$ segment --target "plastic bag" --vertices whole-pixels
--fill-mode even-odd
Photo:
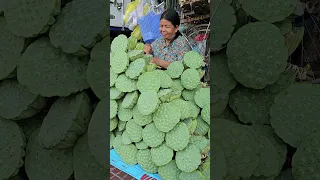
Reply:
[[[129,20],[132,13],[133,12],[135,11],[137,6],[139,5],[137,4],[141,1],[140,0],[136,0],[127,4],[125,12],[123,22],[124,20],[124,22],[126,25]]]
[[[130,13],[128,19],[125,23],[125,25],[128,29],[133,30],[138,24],[138,18],[142,17],[143,16],[148,13],[149,7],[150,6],[147,2],[147,0],[138,0],[138,2],[135,7],[135,9],[131,12]]]
[[[133,36],[137,38],[139,40],[143,39],[142,38],[141,31],[140,30],[140,26],[136,26],[132,32],[131,31],[131,36]]]
[[[140,27],[140,32],[141,30],[142,37],[145,43],[150,44],[155,40],[161,37],[162,36],[159,29],[161,13],[157,14],[152,11],[145,16],[144,16],[138,19],[138,23]]]

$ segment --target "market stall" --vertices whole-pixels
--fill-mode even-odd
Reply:
[[[129,31],[112,32],[111,40],[119,34],[124,34],[128,37],[133,36],[145,43],[150,44],[156,39],[160,38],[159,26],[161,13],[167,8],[172,8],[179,12],[181,20],[180,31],[187,40],[193,51],[200,53],[204,57],[205,67],[205,74],[203,80],[209,84],[210,76],[210,55],[209,39],[210,35],[210,1],[204,0],[199,1],[189,0],[169,0],[165,1],[161,0],[137,0],[126,4],[125,10],[122,4],[114,2],[114,6],[119,7],[123,13],[122,29],[128,29]]]

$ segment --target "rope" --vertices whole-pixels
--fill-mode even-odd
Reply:
[[[297,72],[297,78],[301,80],[303,80],[307,79],[307,75],[308,71],[305,69],[293,64],[289,63],[288,64],[286,70],[295,70],[293,71]]]

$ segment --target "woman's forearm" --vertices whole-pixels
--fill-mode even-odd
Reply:
[[[167,69],[167,67],[172,63],[164,60],[159,59],[159,63],[158,66],[162,66],[160,67]]]
[[[152,46],[149,44],[145,44],[144,47],[144,52],[147,54],[151,54],[152,52]]]
[[[162,60],[158,58],[153,58],[152,63],[154,63],[159,66],[163,68],[167,69],[167,67],[172,63],[164,60]]]

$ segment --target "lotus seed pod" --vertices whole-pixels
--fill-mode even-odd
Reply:
[[[277,0],[257,1],[247,0],[239,0],[240,4],[241,4],[243,9],[250,15],[256,19],[260,21],[266,21],[272,23],[281,21],[292,14],[293,14],[294,11],[297,4],[297,0],[289,0],[285,1]]]
[[[230,72],[232,73],[235,79],[245,87],[256,89],[262,89],[271,84],[275,83],[278,79],[280,75],[285,69],[287,65],[288,53],[288,49],[285,43],[285,40],[280,31],[279,28],[274,25],[267,22],[254,22],[243,26],[238,30],[237,30],[228,43],[226,53],[228,57],[228,64]]]

